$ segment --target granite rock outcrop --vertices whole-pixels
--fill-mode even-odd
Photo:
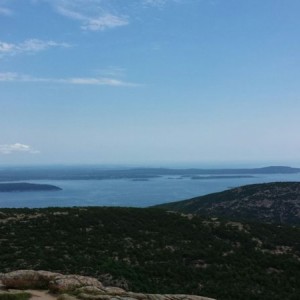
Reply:
[[[0,274],[0,280],[2,283],[2,289],[20,289],[24,290],[29,289],[44,289],[57,296],[59,300],[75,299],[88,300],[213,300],[215,299],[195,295],[175,294],[147,294],[130,292],[118,287],[106,287],[99,281],[95,278],[91,277],[76,275],[65,275],[58,273],[45,271],[25,270],[18,270],[8,273]]]

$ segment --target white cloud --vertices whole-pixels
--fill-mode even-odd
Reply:
[[[66,43],[60,43],[52,41],[46,41],[35,39],[29,39],[19,45],[20,52],[21,51],[35,52],[45,50],[52,47],[70,47],[70,45]]]
[[[7,16],[11,16],[13,14],[12,10],[2,7],[0,7],[0,15]]]
[[[178,3],[186,1],[186,0],[182,1],[184,0],[142,0],[142,3],[144,7],[150,7],[163,8],[166,4],[171,3]]]
[[[58,13],[66,17],[76,20],[86,21],[90,18],[88,18],[80,13],[72,10],[65,7],[59,6],[57,6],[56,9]]]
[[[45,0],[52,5],[59,14],[65,17],[81,22],[81,29],[85,30],[94,31],[104,31],[104,30],[122,26],[125,26],[129,24],[129,20],[127,16],[120,15],[116,13],[112,13],[111,9],[106,7],[107,1],[99,0],[88,0],[84,1],[80,0],[61,0],[51,1]]]
[[[67,83],[81,85],[99,85],[114,86],[118,86],[131,87],[138,86],[138,84],[131,83],[122,81],[117,79],[109,78],[71,78],[64,81]]]
[[[53,82],[56,83],[60,83],[64,81],[60,79],[43,78],[33,77],[29,75],[20,74],[12,72],[7,72],[5,73],[0,73],[0,82],[37,82],[44,83],[42,82],[49,83]]]
[[[143,0],[143,4],[147,6],[147,5],[150,6],[163,7],[161,6],[165,5],[168,0]]]
[[[129,23],[128,19],[126,17],[122,17],[109,14],[104,15],[98,18],[90,19],[81,26],[81,28],[86,30],[97,31],[101,30],[102,31],[106,29],[128,25]]]
[[[2,55],[2,57],[6,55],[13,55],[25,53],[30,54],[30,53],[34,53],[46,50],[50,48],[61,47],[70,47],[70,45],[66,43],[60,43],[53,41],[45,41],[37,39],[28,39],[21,43],[9,43],[1,41],[0,42],[0,58]]]
[[[14,143],[16,144],[8,144],[0,145],[0,154],[5,154],[20,153],[25,153],[36,154],[40,153],[39,151],[32,148],[31,146],[19,143]]]
[[[18,79],[18,75],[15,73],[11,72],[7,72],[5,73],[0,73],[0,82],[5,82],[16,81]]]
[[[116,66],[109,66],[109,67],[101,69],[99,69],[95,70],[97,74],[99,74],[104,77],[124,77],[125,75],[126,70],[123,68]]]
[[[43,1],[52,6],[57,13],[63,16],[76,21],[80,23],[80,28],[89,31],[102,31],[118,27],[129,25],[131,19],[136,19],[138,12],[146,8],[154,8],[161,9],[169,3],[179,3],[187,0],[35,0],[35,2]]]
[[[41,83],[52,83],[61,84],[84,85],[94,85],[103,86],[124,87],[134,87],[141,86],[138,84],[124,81],[113,78],[101,77],[85,77],[63,78],[48,78],[34,77],[27,75],[20,74],[11,72],[5,73],[0,73],[0,82],[21,82],[28,83],[32,82]]]
[[[0,42],[0,53],[12,53],[10,52],[14,51],[15,46],[12,44],[7,43],[3,42]]]

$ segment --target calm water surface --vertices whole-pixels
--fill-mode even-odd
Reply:
[[[63,191],[22,192],[4,193],[0,193],[0,207],[28,207],[32,208],[36,207],[65,206],[121,206],[144,207],[162,203],[186,199],[206,194],[225,190],[230,188],[247,184],[277,181],[300,181],[300,174],[275,174],[270,175],[257,175],[253,178],[236,178],[193,180],[189,178],[182,178],[178,176],[164,176],[146,181],[133,181],[129,179],[111,180],[41,180],[27,181],[25,182],[51,184],[61,187]]]

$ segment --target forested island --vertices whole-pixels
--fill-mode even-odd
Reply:
[[[24,192],[31,191],[29,192],[36,191],[58,191],[62,190],[61,188],[53,185],[45,184],[40,184],[21,182],[17,182],[19,183],[0,183],[0,192]]]

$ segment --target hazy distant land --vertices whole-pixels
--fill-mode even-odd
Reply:
[[[135,181],[161,177],[162,176],[177,176],[194,177],[191,179],[203,179],[203,177],[195,177],[198,176],[208,176],[204,179],[224,179],[224,175],[231,176],[246,176],[266,174],[293,174],[300,173],[300,168],[295,168],[283,166],[274,166],[259,168],[229,169],[200,169],[196,168],[186,169],[158,168],[140,168],[106,169],[96,166],[63,166],[61,167],[9,167],[0,169],[0,181],[15,181],[38,180],[95,180],[118,179],[134,179]]]
[[[57,191],[62,190],[62,189],[56,186],[47,184],[37,184],[21,182],[19,183],[1,183],[0,186],[0,192],[24,192],[31,191],[29,192],[36,191]]]
[[[217,175],[203,176],[199,176],[195,175],[197,176],[190,176],[191,179],[195,180],[199,180],[216,179],[229,179],[246,178],[253,178],[256,176],[248,175]]]

